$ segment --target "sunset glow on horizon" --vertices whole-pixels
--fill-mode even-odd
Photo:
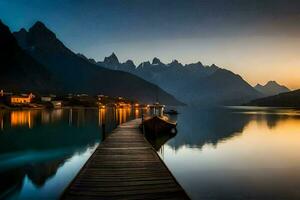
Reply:
[[[197,62],[199,61],[206,65],[214,64],[232,71],[240,75],[253,86],[258,83],[264,84],[272,79],[292,89],[300,89],[300,63],[299,56],[300,52],[299,41],[300,29],[298,25],[300,18],[299,11],[300,1],[292,1],[288,3],[279,0],[247,1],[227,1],[223,0],[215,1],[185,1],[175,0],[140,2],[135,0],[121,1],[79,1],[75,0],[70,3],[61,4],[58,0],[48,2],[19,0],[15,2],[7,1],[0,2],[0,19],[9,26],[12,31],[18,31],[21,27],[29,28],[38,20],[43,22],[56,33],[58,38],[69,48],[75,52],[81,53],[100,62],[114,51],[122,63],[131,58],[137,66],[143,61],[150,61],[155,57],[160,58],[162,62],[168,63],[175,59],[184,64]]]

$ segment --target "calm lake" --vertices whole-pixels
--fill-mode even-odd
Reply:
[[[57,110],[33,110],[11,111],[0,111],[0,199],[57,199],[66,187],[75,176],[93,152],[97,146],[105,137],[110,132],[119,124],[140,116],[139,110],[121,109],[59,109]]]
[[[238,107],[214,109],[206,110],[186,107],[179,110],[178,121],[178,134],[161,147],[160,154],[163,159],[176,178],[185,189],[192,199],[260,199],[264,200],[269,199],[300,199],[300,110],[288,109],[263,108],[247,107]]]
[[[172,118],[178,121],[178,131],[176,136],[163,136],[154,141],[154,145],[161,157],[192,199],[300,199],[300,111],[292,109],[259,108],[251,107],[235,107],[208,109],[202,109],[191,107],[178,108],[179,115]],[[118,124],[140,116],[140,110],[120,109],[62,109],[53,111],[43,110],[0,111],[0,198],[15,199],[57,199],[98,145]]]

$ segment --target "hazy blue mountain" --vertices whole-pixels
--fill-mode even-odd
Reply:
[[[276,95],[258,99],[250,101],[250,102],[245,105],[257,106],[261,106],[280,107],[296,107],[300,108],[300,89],[289,92],[283,93],[281,93]]]
[[[234,105],[249,102],[247,101],[263,96],[258,92],[238,75],[214,65],[209,66],[205,66],[200,62],[184,65],[175,60],[168,64],[162,63],[158,58],[154,58],[151,62],[147,61],[142,63],[136,67],[133,63],[128,61],[124,63],[120,63],[115,54],[105,58],[103,62],[98,62],[99,65],[115,70],[119,70],[129,72],[139,76],[153,83],[157,84],[165,90],[170,93],[183,102],[195,104],[232,104]]]
[[[112,53],[110,56],[106,57],[105,57],[103,62],[97,62],[97,64],[104,67],[109,69],[123,71],[128,72],[132,72],[134,71],[136,67],[133,61],[132,60],[128,60],[124,63],[120,63],[115,53]]]
[[[290,90],[290,89],[283,85],[279,85],[276,81],[269,81],[267,84],[263,85],[257,84],[254,88],[261,93],[266,96],[270,96],[286,92],[289,92]]]
[[[0,77],[0,89],[18,92],[25,91],[46,92],[55,90],[55,82],[50,72],[41,64],[36,61],[21,48],[7,26],[0,21],[0,66],[1,70]],[[24,32],[21,30],[21,34]]]
[[[46,66],[48,70],[58,78],[62,83],[61,87],[67,92],[76,92],[92,94],[104,94],[114,96],[122,96],[146,102],[154,102],[157,95],[161,102],[168,104],[179,104],[180,102],[157,86],[151,83],[146,81],[141,78],[126,72],[110,70],[93,64],[91,60],[74,53],[69,49],[57,38],[55,34],[51,31],[41,22],[37,22],[27,31],[23,29],[21,31],[14,33],[15,36],[24,49],[37,60]],[[113,64],[116,63],[111,59],[106,59],[106,62]]]
[[[261,96],[261,94],[257,92],[240,76],[228,70],[224,69],[218,68],[215,72],[205,77],[200,81],[194,84],[198,84],[198,91],[196,91],[197,97],[196,96],[197,101],[204,103],[208,101],[220,103],[224,105],[235,105],[243,103],[248,101],[251,99],[256,98]]]

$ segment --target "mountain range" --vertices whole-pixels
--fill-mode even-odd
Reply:
[[[56,86],[56,82],[51,73],[41,64],[34,59],[29,55],[18,45],[17,41],[11,33],[8,27],[0,21],[0,59],[1,63],[0,68],[1,68],[0,79],[0,85],[2,89],[13,91],[24,91],[33,90],[42,92],[46,92],[51,90],[55,90]]]
[[[270,81],[263,85],[257,84],[254,88],[265,96],[271,96],[276,95],[282,93],[288,92],[291,90],[285,86],[281,85],[280,85],[275,81]]]
[[[254,88],[245,81],[241,76],[223,68],[213,65],[208,66],[204,65],[200,62],[184,65],[176,60],[166,64],[155,58],[151,62],[147,61],[136,66],[132,60],[121,63],[116,55],[113,53],[100,62],[97,62],[93,59],[89,59],[82,54],[77,54],[73,52],[62,43],[51,30],[50,30],[41,22],[36,22],[28,31],[23,28],[19,31],[12,34],[7,27],[0,21],[0,30],[1,70],[2,70],[0,82],[1,89],[17,91],[18,90],[27,91],[25,90],[47,92],[102,94],[113,96],[121,96],[147,103],[153,102],[157,99],[163,103],[173,105],[178,105],[184,102],[188,104],[205,105],[233,105],[242,104],[254,99],[289,91],[289,89],[272,81],[263,86],[258,84]]]
[[[276,95],[253,100],[246,104],[244,105],[255,106],[259,106],[278,107],[295,107],[300,108],[300,89],[289,92],[281,93]]]
[[[45,66],[46,70],[56,78],[59,83],[58,87],[66,93],[73,93],[102,94],[113,96],[121,96],[147,103],[151,103],[154,102],[157,96],[162,103],[174,105],[183,104],[156,85],[132,74],[125,72],[110,70],[95,64],[87,60],[76,54],[69,49],[58,39],[54,33],[50,30],[41,22],[36,22],[28,31],[21,29],[20,31],[13,33],[19,44],[25,52],[34,58],[38,62]],[[36,77],[37,81],[43,77]],[[18,74],[18,71],[14,71],[13,74]]]
[[[123,63],[119,62],[117,57],[113,52],[111,56],[105,57],[104,61],[97,62],[98,66],[103,66],[109,69],[128,72],[136,75],[148,81],[158,85],[171,94],[180,100],[189,104],[205,105],[210,104],[235,105],[247,102],[250,100],[263,96],[260,92],[257,91],[240,76],[228,70],[219,67],[215,65],[205,66],[200,62],[184,65],[174,59],[171,63],[166,64],[162,62],[157,58],[154,58],[151,63],[148,61],[136,66],[131,59]]]

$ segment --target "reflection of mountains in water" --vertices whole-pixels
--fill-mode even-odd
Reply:
[[[104,137],[103,131],[110,133],[122,120],[127,120],[131,118],[132,113],[128,111],[117,110],[79,109],[64,109],[62,110],[31,110],[5,112],[0,113],[1,120],[4,124],[3,132],[0,136],[0,198],[18,194],[21,190],[26,176],[36,187],[42,187],[50,178],[54,176],[59,168],[70,158],[75,154],[79,154],[85,151],[89,147],[93,146]],[[103,124],[105,124],[105,130],[103,130]]]
[[[300,110],[298,109],[277,108],[265,107],[250,107],[250,110],[244,112],[245,114],[252,115],[255,120],[261,123],[264,122],[265,122],[269,129],[277,128],[276,127],[279,122],[287,120],[292,119],[300,120]]]
[[[70,158],[75,154],[84,152],[87,148],[95,145],[102,137],[102,129],[98,126],[97,111],[92,111],[77,110],[70,114],[70,110],[44,111],[15,111],[4,113],[2,118],[7,125],[0,136],[0,198],[6,196],[15,195],[19,193],[22,188],[23,182],[26,176],[36,187],[42,187],[50,178],[54,176],[59,168]],[[32,124],[32,126],[27,126],[27,124]]]
[[[39,126],[32,129],[26,129],[10,130],[5,133],[1,135],[0,148],[0,152],[1,156],[0,158],[4,156],[4,154],[8,155],[22,152],[25,153],[29,151],[45,151],[53,149],[64,149],[71,148],[78,149],[78,147],[89,145],[94,145],[101,137],[101,130],[96,126],[89,126],[82,128],[71,127],[66,124],[61,123],[54,126]]]
[[[178,115],[178,126],[177,124],[178,133],[175,138],[167,144],[176,149],[177,149],[185,145],[192,147],[202,148],[203,145],[208,144],[217,145],[218,142],[225,140],[243,132],[244,128],[248,125],[250,121],[255,120],[260,123],[265,123],[270,128],[274,128],[280,121],[288,119],[292,117],[298,119],[300,116],[297,115],[295,116],[280,114],[275,110],[270,110],[266,112],[256,112],[250,115],[247,110],[243,109],[240,110],[236,109],[220,108],[198,109],[187,107],[183,107],[185,108],[181,108],[180,115]]]
[[[21,169],[17,168],[18,169],[14,169],[7,171],[3,172],[5,173],[0,173],[1,178],[0,185],[0,199],[6,199],[4,198],[14,193],[16,193],[20,192],[22,187],[25,176],[25,174]]]
[[[55,175],[59,167],[64,164],[68,157],[67,157],[56,160],[40,163],[26,165],[24,168],[17,168],[2,172],[0,172],[1,179],[0,186],[0,198],[4,198],[11,195],[12,194],[17,194],[21,191],[23,183],[24,180],[26,176],[31,180],[34,185],[38,187],[42,187],[46,182],[47,180]]]
[[[25,167],[25,172],[30,180],[37,186],[40,187],[44,185],[49,178],[53,177],[56,173],[59,167],[63,165],[67,159],[71,157],[69,156],[70,157],[61,158],[54,161],[43,162],[41,163],[31,164]]]
[[[0,188],[0,199],[3,195],[16,194],[21,190],[25,176],[27,176],[35,186],[42,187],[50,178],[54,176],[59,168],[70,158],[75,154],[79,154],[83,152],[88,148],[96,144],[101,136],[101,132],[92,129],[88,130],[79,130],[75,128],[65,127],[65,125],[60,126],[55,128],[56,131],[51,130],[51,127],[35,127],[35,133],[31,133],[28,129],[18,133],[5,134],[6,137],[2,137],[0,148],[0,175],[1,179]],[[18,136],[18,141],[14,142],[12,140]]]
[[[201,148],[205,144],[209,143],[215,145],[220,141],[233,136],[233,134],[242,132],[244,127],[250,120],[251,116],[245,115],[238,115],[224,109],[210,108],[212,109],[197,109],[186,107],[184,110],[179,112],[183,114],[178,115],[178,127],[177,125],[178,132],[177,136],[171,141],[168,144],[174,148],[177,149],[185,145]]]

